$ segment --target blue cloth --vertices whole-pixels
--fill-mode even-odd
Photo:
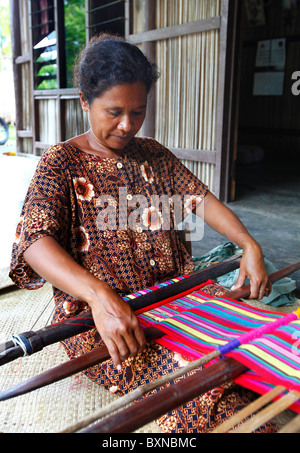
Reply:
[[[274,283],[270,294],[268,297],[264,297],[261,301],[266,304],[276,307],[294,304],[293,303],[297,300],[293,293],[296,288],[296,282],[289,278],[285,277],[279,281]],[[234,255],[243,253],[243,251],[231,242],[228,242],[213,249],[203,256],[193,257],[196,270],[206,267],[209,263],[213,263],[223,261]],[[216,282],[226,288],[231,288],[237,281],[239,273],[239,269],[237,269],[216,279]],[[277,270],[271,262],[266,259],[264,260],[267,273],[270,274]],[[249,284],[249,279],[247,279],[245,284]]]

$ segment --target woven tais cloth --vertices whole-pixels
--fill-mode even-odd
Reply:
[[[159,418],[156,422],[162,431],[168,433],[204,433],[212,430],[227,418],[233,415],[257,398],[256,394],[229,381],[228,383],[210,391]],[[173,352],[161,345],[152,342],[147,347],[145,351],[134,358],[130,358],[123,363],[122,371],[118,372],[114,367],[111,360],[86,370],[85,375],[111,392],[121,396],[146,383],[152,381],[185,365],[187,359],[179,354]],[[70,357],[78,356],[92,349],[93,337],[98,342],[97,334],[94,330],[66,340],[64,344]],[[212,296],[216,296],[224,294],[219,285],[211,284],[201,290]],[[269,424],[259,429],[260,432],[275,432],[276,428],[274,424]]]

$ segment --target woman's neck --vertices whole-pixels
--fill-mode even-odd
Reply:
[[[123,156],[124,150],[120,151],[109,149],[102,146],[94,135],[90,128],[90,130],[83,134],[72,138],[66,142],[74,146],[75,146],[85,153],[95,155],[104,158],[110,158],[117,159]]]

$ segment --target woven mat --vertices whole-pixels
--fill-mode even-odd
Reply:
[[[7,401],[1,402],[0,421],[0,432],[7,433],[57,433],[65,428],[118,398],[98,385],[94,383],[81,373],[61,381]],[[0,295],[0,344],[11,337],[11,335],[29,330],[36,330],[44,327],[52,316],[53,304],[51,300],[52,293],[50,285],[45,285],[42,289],[35,291],[20,290]],[[20,359],[0,367],[0,391],[11,387],[55,366],[68,360],[63,347],[56,343],[29,357]],[[158,433],[162,432],[154,421],[138,430],[137,433]]]

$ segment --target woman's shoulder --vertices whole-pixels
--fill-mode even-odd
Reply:
[[[71,146],[64,142],[62,142],[51,146],[46,150],[44,152],[41,157],[40,162],[41,165],[55,166],[59,166],[64,168],[69,166],[70,162],[73,159],[72,156],[73,151]]]
[[[62,159],[67,156],[66,155],[66,151],[65,144],[63,143],[58,143],[54,145],[52,145],[46,149],[43,153],[41,157],[41,161],[50,161],[54,159]]]

